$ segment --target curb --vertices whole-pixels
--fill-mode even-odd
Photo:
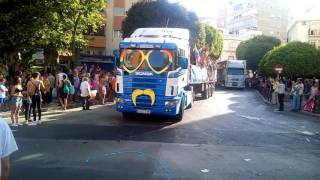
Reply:
[[[316,117],[320,117],[320,114],[312,113],[304,111],[300,111],[295,113],[296,114],[300,114],[310,116]],[[272,105],[274,104],[270,104],[272,103],[270,102],[269,101],[264,98],[266,97],[263,97],[261,93],[257,90],[256,89],[256,94],[262,99],[264,103],[268,105]]]

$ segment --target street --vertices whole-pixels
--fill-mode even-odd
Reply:
[[[185,110],[184,119],[179,123],[164,117],[147,117],[141,116],[128,119],[123,119],[120,113],[115,112],[115,106],[101,106],[90,111],[62,112],[47,113],[41,126],[12,128],[20,150],[12,155],[10,179],[15,180],[71,180],[104,179],[120,180],[176,179],[201,180],[224,179],[228,180],[237,179],[277,179],[281,180],[286,179],[313,180],[320,179],[320,118],[288,112],[276,113],[273,108],[264,104],[255,91],[227,90],[217,90],[211,99],[196,101],[192,109]]]

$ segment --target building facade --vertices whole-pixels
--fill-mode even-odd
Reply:
[[[283,4],[277,0],[230,0],[227,6],[226,27],[228,34],[240,37],[245,37],[249,38],[258,35],[268,35],[276,37],[280,39],[281,41],[286,42],[287,36],[288,14],[288,9],[285,4]]]
[[[223,49],[219,60],[233,60],[237,59],[236,56],[236,50],[237,48],[241,42],[247,40],[242,38],[231,36],[225,36],[224,39]]]
[[[316,19],[318,20],[305,20],[297,21],[289,28],[288,33],[288,42],[298,41],[310,43],[311,44],[317,48],[320,48],[320,19]]]
[[[104,13],[105,18],[106,22],[105,21],[105,26],[100,29],[97,33],[93,33],[86,36],[89,41],[89,47],[86,49],[81,51],[82,54],[97,55],[112,55],[114,50],[118,49],[119,43],[122,39],[122,35],[121,31],[122,27],[122,21],[126,18],[126,13],[130,8],[133,4],[142,0],[107,0],[107,6]]]

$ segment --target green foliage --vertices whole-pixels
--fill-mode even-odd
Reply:
[[[30,0],[26,1],[22,0],[16,0],[15,2],[5,1],[0,4],[0,50],[5,51],[29,47],[36,47],[51,48],[63,51],[83,47],[87,45],[87,40],[83,34],[89,30],[96,32],[103,24],[104,19],[102,13],[106,5],[106,0]]]
[[[128,38],[137,28],[150,27],[160,27],[181,28],[186,28],[190,30],[191,38],[191,42],[194,43],[197,41],[199,31],[198,18],[195,13],[187,11],[184,7],[176,3],[170,3],[165,0],[158,0],[156,1],[144,1],[138,2],[132,6],[129,10],[127,14],[127,18],[123,22],[122,26],[123,36]]]
[[[41,46],[47,46],[54,47],[58,49],[70,49],[73,43],[75,43],[76,48],[81,48],[87,46],[87,41],[84,36],[84,33],[91,29],[94,33],[103,25],[103,18],[102,13],[106,5],[105,0],[42,0],[42,7],[46,12],[42,18],[44,23],[42,28],[38,32],[39,37],[41,37],[39,42]]]
[[[205,41],[209,48],[209,56],[213,59],[218,59],[220,56],[222,51],[223,45],[223,38],[220,32],[219,32],[214,28],[210,26],[206,25],[205,27],[206,39]]]
[[[0,4],[0,50],[5,51],[14,51],[14,49],[18,49],[20,47],[30,46],[35,44],[36,40],[35,32],[37,32],[39,27],[42,23],[39,19],[43,12],[38,8],[39,6],[38,1],[35,0],[25,1],[20,0],[13,3],[9,1],[5,1]]]
[[[266,75],[270,75],[274,74],[274,67],[278,64],[282,64],[284,68],[283,75],[293,78],[302,77],[320,77],[320,51],[311,45],[307,43],[297,42],[293,42],[286,45],[275,48],[267,53],[263,58],[259,66],[259,72]]]
[[[241,42],[236,51],[237,60],[238,59],[247,60],[247,65],[248,69],[255,70],[259,69],[258,68],[259,63],[263,57],[267,52],[271,50],[275,47],[280,45],[281,41],[278,39],[274,37],[262,35],[261,36],[257,36],[253,38],[243,42]]]
[[[197,46],[200,47],[204,47],[206,44],[206,25],[202,23],[199,23],[199,30],[198,41]]]

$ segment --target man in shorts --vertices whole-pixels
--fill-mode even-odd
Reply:
[[[15,140],[11,130],[6,122],[1,118],[0,119],[0,159],[1,157],[0,166],[0,179],[3,180],[8,180],[9,174],[10,162],[9,164],[10,159],[10,155],[14,152],[18,150],[18,148]]]

